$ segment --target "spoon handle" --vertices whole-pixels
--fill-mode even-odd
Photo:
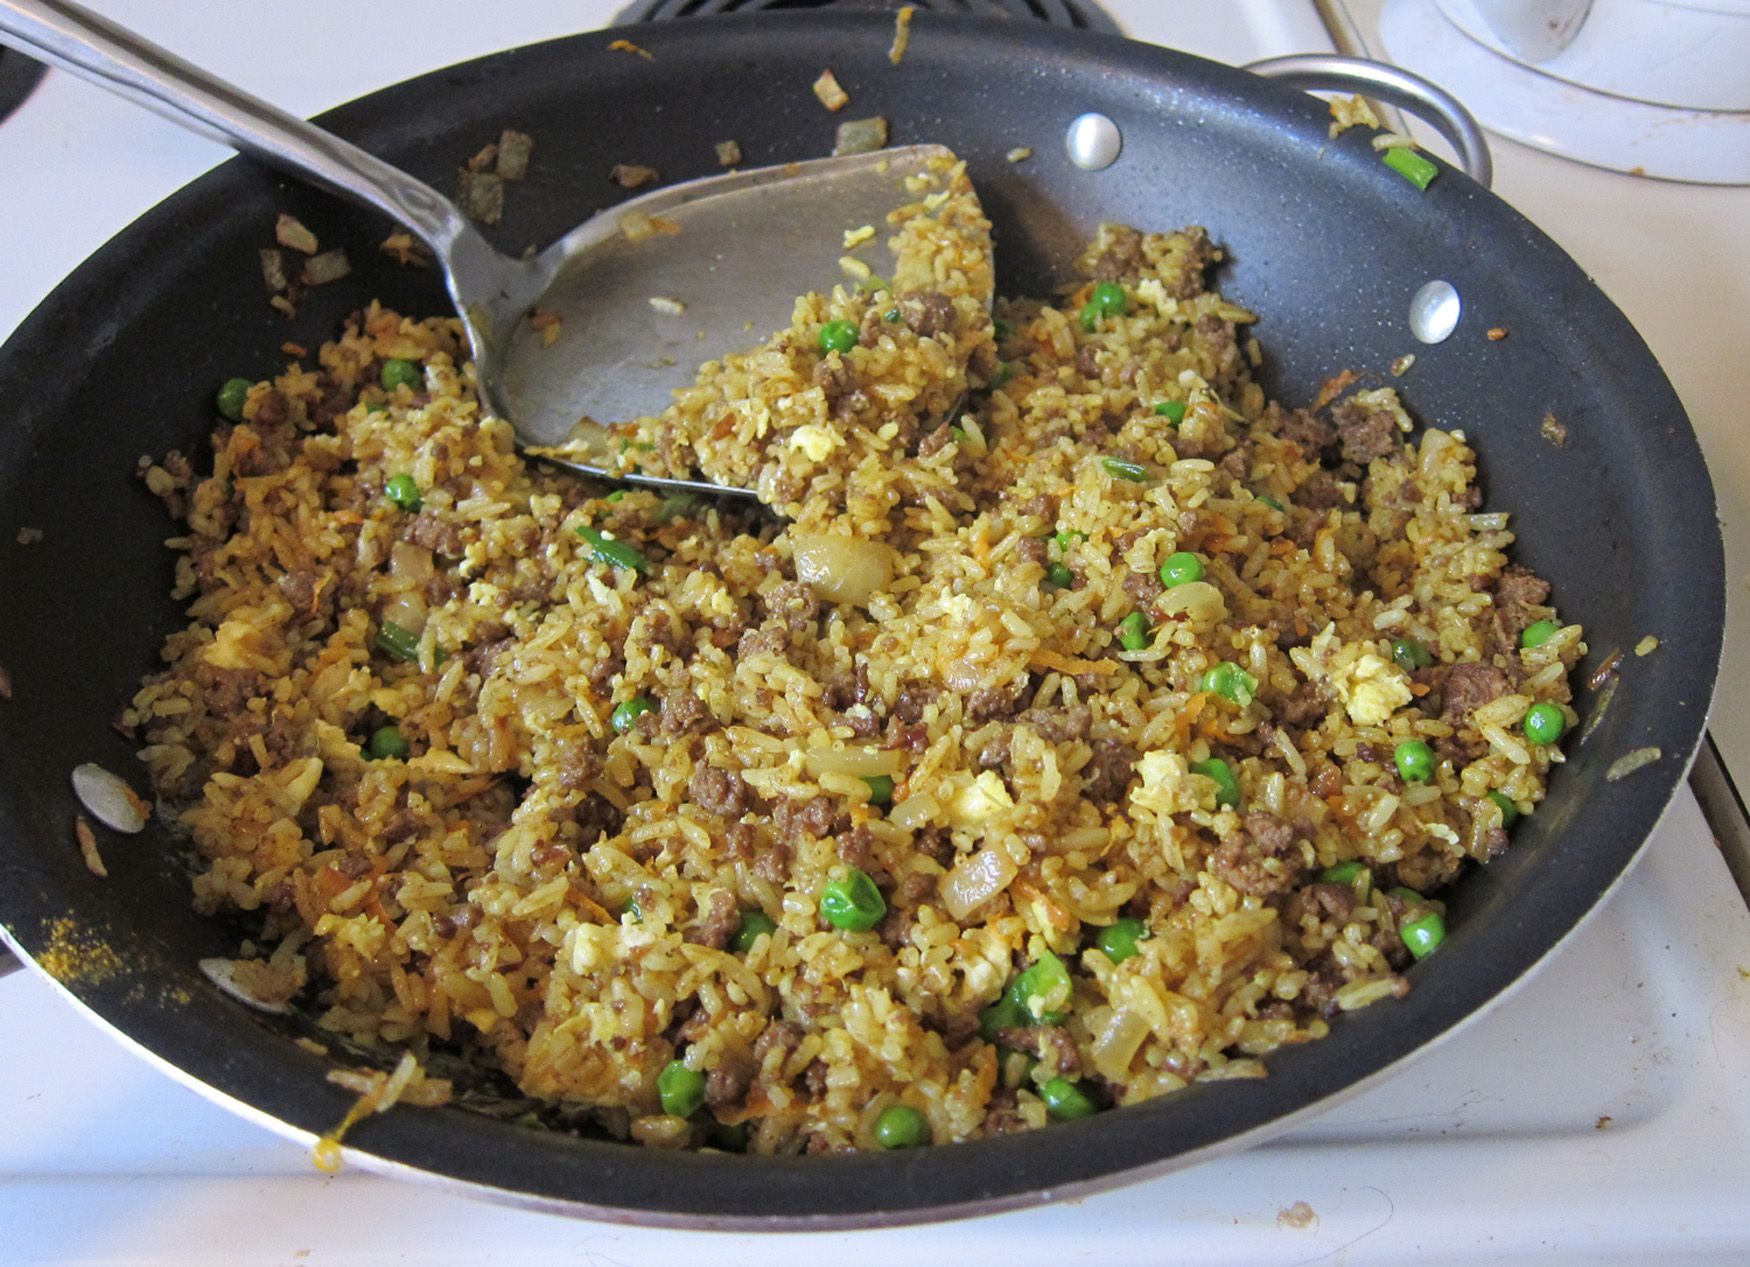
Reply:
[[[0,40],[145,107],[195,132],[230,145],[278,169],[375,208],[410,228],[447,259],[463,243],[485,245],[457,208],[434,189],[356,147],[192,65],[96,13],[66,0],[0,0]]]

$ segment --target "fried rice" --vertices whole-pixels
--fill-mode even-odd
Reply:
[[[1377,375],[1335,381],[1314,409],[1266,401],[1250,314],[1207,286],[1221,253],[1201,228],[1159,234],[1104,224],[1062,294],[990,303],[991,236],[963,168],[945,165],[894,218],[895,276],[799,299],[792,325],[752,352],[711,363],[665,413],[620,429],[624,463],[754,486],[772,511],[592,483],[517,454],[509,425],[483,412],[458,324],[367,308],[315,357],[251,388],[239,421],[218,426],[209,473],[173,453],[144,475],[181,523],[176,593],[189,615],[127,711],[163,806],[197,854],[196,904],[246,922],[252,979],[345,1041],[499,1079],[540,1116],[656,1146],[816,1152],[977,1138],[1145,1100],[1208,1078],[1263,1076],[1270,1051],[1321,1037],[1339,1014],[1405,993],[1414,955],[1438,951],[1443,885],[1507,847],[1509,820],[1536,807],[1559,751],[1546,723],[1573,720],[1567,681],[1583,632],[1555,621],[1544,582],[1508,562],[1507,514],[1483,509],[1464,435],[1416,425]]]

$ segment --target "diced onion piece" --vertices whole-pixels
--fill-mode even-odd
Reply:
[[[1227,613],[1225,601],[1219,589],[1205,580],[1184,583],[1167,589],[1156,602],[1156,611],[1165,616],[1183,615],[1200,623],[1212,623],[1225,617]]]
[[[1126,1007],[1113,1007],[1103,1021],[1097,1025],[1089,1050],[1095,1069],[1102,1077],[1115,1082],[1123,1081],[1128,1073],[1131,1060],[1151,1029],[1147,1020],[1136,1012]]]
[[[838,774],[861,778],[882,776],[895,777],[903,769],[903,753],[896,749],[847,748],[843,749],[811,749],[805,754],[804,763],[809,773],[817,777],[826,774]]]
[[[1662,750],[1656,746],[1648,746],[1631,751],[1611,764],[1606,773],[1606,782],[1615,782],[1662,758]]]
[[[861,605],[891,584],[894,564],[893,551],[883,543],[834,534],[793,533],[791,539],[797,577],[829,601]]]
[[[397,578],[418,584],[430,579],[434,574],[433,556],[429,549],[406,541],[397,541],[391,546],[390,573]]]
[[[144,828],[148,815],[147,805],[121,777],[94,763],[85,763],[73,768],[71,779],[73,788],[82,805],[97,819],[110,829],[127,834],[136,834]]]
[[[846,121],[837,127],[833,155],[838,156],[873,152],[885,148],[888,140],[888,120],[882,116],[874,116],[869,118]]]
[[[993,848],[986,848],[960,859],[939,884],[938,892],[944,908],[957,923],[979,906],[1005,889],[1017,874],[1017,867],[1007,854]]]
[[[398,596],[385,607],[380,618],[380,623],[392,623],[418,638],[423,632],[428,617],[428,613],[423,597],[416,592],[407,592]]]

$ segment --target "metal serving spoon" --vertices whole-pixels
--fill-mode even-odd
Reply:
[[[417,234],[434,252],[467,333],[487,406],[511,423],[524,446],[548,446],[582,438],[596,440],[605,459],[608,432],[589,420],[623,421],[658,412],[703,360],[742,348],[789,323],[795,298],[840,275],[842,229],[883,224],[886,213],[908,199],[902,182],[944,149],[918,146],[733,172],[662,188],[598,213],[528,260],[511,258],[493,247],[449,199],[388,163],[183,61],[133,33],[67,0],[0,0],[0,39],[287,173],[381,211]],[[655,486],[751,496],[753,491],[697,481],[615,473],[589,462],[567,461],[575,470]],[[680,230],[633,242],[622,229],[633,212],[666,220]],[[561,334],[550,348],[526,319],[537,308],[557,319]],[[870,267],[885,276],[892,263],[878,237]]]

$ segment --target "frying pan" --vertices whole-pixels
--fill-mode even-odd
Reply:
[[[682,21],[556,40],[440,71],[332,111],[322,123],[434,184],[507,125],[537,137],[535,167],[490,235],[507,251],[543,242],[615,199],[603,176],[614,162],[644,162],[679,180],[714,170],[713,142],[734,137],[751,164],[824,153],[834,125],[807,87],[829,65],[853,97],[852,115],[886,115],[896,141],[941,140],[965,155],[996,229],[1001,290],[1037,294],[1070,276],[1069,263],[1102,218],[1159,228],[1204,223],[1229,253],[1216,278],[1227,296],[1259,313],[1265,389],[1296,405],[1342,368],[1378,375],[1408,350],[1418,359],[1397,385],[1418,420],[1461,429],[1476,443],[1489,506],[1513,509],[1519,559],[1552,581],[1564,618],[1584,623],[1591,651],[1578,676],[1654,634],[1656,653],[1627,657],[1609,710],[1583,687],[1576,703],[1595,725],[1554,774],[1548,799],[1517,827],[1513,850],[1449,891],[1449,940],[1410,971],[1411,993],[1337,1021],[1328,1039],[1272,1055],[1266,1080],[1202,1083],[1160,1100],[1029,1134],[883,1155],[774,1158],[662,1153],[498,1120],[459,1107],[398,1109],[354,1128],[350,1160],[522,1203],[609,1219],[695,1227],[801,1228],[912,1221],[1007,1208],[1086,1192],[1259,1142],[1449,1033],[1507,990],[1564,939],[1623,877],[1679,784],[1700,739],[1721,651],[1724,565],[1711,488],[1694,435],[1656,362],[1622,315],[1550,240],[1486,190],[1449,168],[1421,192],[1381,164],[1361,128],[1331,139],[1322,102],[1227,67],[1106,36],[919,13],[903,64],[889,64],[890,16],[795,11]],[[437,280],[381,256],[385,223],[237,160],[200,179],[140,219],[64,282],[0,351],[0,528],[40,527],[40,544],[0,548],[0,657],[13,691],[0,705],[0,925],[80,1005],[147,1056],[249,1116],[304,1141],[339,1122],[353,1097],[324,1079],[333,1062],[292,1040],[325,1036],[300,1015],[269,1017],[218,993],[195,966],[200,958],[234,954],[240,930],[192,912],[181,847],[155,820],[142,837],[105,839],[108,880],[88,873],[73,842],[69,770],[86,761],[137,774],[131,746],[109,724],[182,616],[173,602],[167,520],[132,475],[139,455],[200,449],[217,382],[272,371],[288,338],[313,347],[371,296],[412,314],[446,310]],[[255,253],[280,210],[350,251],[354,275],[309,293],[290,325],[266,305]],[[1111,118],[1123,138],[1117,162],[1093,172],[1070,163],[1062,141],[1070,121],[1092,110]],[[1456,288],[1464,313],[1444,343],[1417,344],[1407,321],[1413,294],[1436,278]],[[1625,779],[1605,778],[1616,758],[1651,745],[1663,758]],[[608,48],[622,36],[649,50],[651,61]]]

